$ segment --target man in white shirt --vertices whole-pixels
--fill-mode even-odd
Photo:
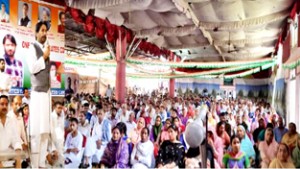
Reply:
[[[106,96],[109,98],[111,98],[112,92],[112,90],[109,83],[108,86],[108,87],[106,91]]]
[[[3,95],[0,95],[0,137],[1,135],[0,144],[0,154],[7,153],[14,151],[18,154],[21,152],[22,146],[21,140],[15,127],[16,125],[15,120],[11,119],[13,118],[7,116],[8,109],[8,105],[9,101],[7,96]],[[16,168],[19,167],[21,167],[21,162],[20,157],[17,157]],[[2,169],[2,164],[0,161],[0,166]]]
[[[61,102],[55,102],[54,106],[54,110],[51,114],[51,138],[58,153],[58,164],[59,166],[63,165],[64,161],[63,151],[64,147],[64,117],[63,106]]]
[[[129,117],[129,112],[127,110],[127,106],[128,105],[124,104],[121,106],[122,110],[122,111],[119,117],[119,122],[127,123],[126,122],[128,121]]]
[[[15,96],[13,99],[11,104],[12,108],[8,113],[7,116],[10,117],[15,120],[17,126],[16,127],[20,138],[21,138],[23,146],[23,148],[24,150],[27,146],[27,136],[25,132],[25,127],[23,119],[22,114],[19,114],[19,108],[20,108],[22,104],[22,100],[20,96]]]
[[[127,136],[128,136],[130,132],[131,132],[135,129],[137,125],[134,121],[135,117],[135,113],[133,112],[131,112],[129,116],[129,120],[124,124],[126,124],[127,132]]]
[[[98,120],[94,127],[92,134],[93,141],[96,142],[96,151],[93,157],[93,162],[99,163],[106,147],[108,143],[111,139],[112,135],[111,131],[112,127],[111,121],[107,119],[105,113],[102,109],[97,109],[97,112]]]
[[[6,12],[6,7],[4,3],[2,1],[1,5],[0,20],[0,22],[4,22],[8,23],[9,21],[9,16]]]
[[[65,142],[64,150],[65,150],[64,154],[65,160],[65,168],[78,168],[81,161],[83,154],[83,150],[82,152],[84,138],[82,134],[78,131],[78,120],[75,118],[71,118],[70,121],[70,126],[71,132],[68,134],[66,139]]]
[[[25,103],[29,105],[30,103],[30,97],[29,90],[26,88],[24,88],[24,97],[22,99],[22,103]]]
[[[2,58],[0,58],[0,80],[1,78],[0,83],[0,95],[8,95],[11,85],[10,81],[10,77],[9,75],[5,73],[5,60]]]
[[[78,131],[84,135],[84,136],[89,137],[90,137],[91,133],[91,127],[88,120],[87,121],[86,116],[84,112],[82,110],[79,114],[78,119],[79,120],[78,127]]]
[[[91,157],[94,153],[95,148],[94,148],[95,146],[90,137],[91,135],[91,126],[86,118],[85,112],[81,111],[79,114],[79,116],[78,131],[84,135],[87,139],[86,146],[84,152],[84,160],[83,162],[85,166],[91,165],[90,160],[91,162]]]
[[[50,105],[51,100],[50,85],[50,47],[47,42],[47,23],[43,22],[38,22],[36,25],[35,32],[36,40],[30,47],[28,52],[30,55],[26,56],[26,60],[31,77],[31,99],[29,107],[30,111],[29,122],[29,129],[31,137],[31,162],[33,168],[46,167],[45,160],[46,162],[47,150],[50,132],[50,116],[51,109]]]

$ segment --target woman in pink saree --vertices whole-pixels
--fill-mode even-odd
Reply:
[[[220,166],[222,166],[223,153],[224,149],[224,145],[222,139],[215,133],[215,129],[214,129],[210,127],[209,126],[208,131],[207,129],[208,133],[207,143],[212,147],[214,155],[215,163],[215,168],[220,168]]]
[[[260,152],[261,159],[262,159],[261,163],[261,167],[264,168],[268,168],[270,163],[271,163],[272,159],[276,158],[277,149],[278,147],[278,143],[275,141],[274,134],[273,130],[271,128],[267,128],[265,134],[265,140],[259,143],[259,147],[258,148]]]

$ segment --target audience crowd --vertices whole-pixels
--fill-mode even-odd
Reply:
[[[214,165],[213,168],[247,168],[251,167],[256,168],[300,168],[300,136],[296,129],[296,124],[292,123],[286,124],[283,116],[262,99],[231,99],[222,99],[212,102],[209,110],[207,116],[208,133],[207,137],[208,149],[211,158],[208,158],[209,163]]]
[[[149,95],[145,94],[128,93],[124,103],[117,102],[114,96],[114,92],[109,91],[109,97],[92,94],[70,94],[65,97],[63,102],[52,102],[51,125],[51,141],[49,145],[49,153],[47,157],[48,164],[55,167],[76,168],[90,168],[94,167],[105,168],[196,168],[200,167],[215,168],[300,168],[300,136],[294,123],[285,124],[284,117],[262,99],[254,99],[212,98],[191,93],[173,98],[168,97],[168,93],[160,94],[155,91]],[[28,119],[30,112],[28,105],[30,101],[29,92],[26,88],[24,97],[16,96],[11,99],[4,95],[0,95],[0,132],[1,136],[0,153],[30,151],[28,133]],[[194,130],[188,134],[188,127],[195,123],[208,132],[201,134],[199,130]],[[15,165],[20,164],[25,169],[28,165],[28,160],[18,158]],[[190,140],[200,134],[204,135],[198,144],[191,144]],[[6,165],[0,162],[0,168]]]
[[[171,99],[165,94],[158,94],[156,90],[149,95],[137,94],[133,92],[128,93],[124,103],[122,104],[114,99],[114,93],[109,92],[103,97],[93,94],[78,94],[66,96],[64,104],[66,114],[64,119],[65,141],[64,147],[65,165],[66,168],[77,167],[89,168],[93,166],[101,168],[171,168],[191,168],[204,166],[203,155],[202,151],[206,151],[204,147],[201,151],[201,141],[197,146],[190,147],[185,134],[188,125],[194,122],[199,122],[200,127],[206,126],[205,121],[205,117],[206,113],[202,113],[203,120],[201,119],[201,110],[209,110],[204,98],[189,96]],[[200,132],[199,128],[193,132]],[[202,144],[205,146],[205,139]],[[203,138],[205,137],[205,133],[203,133]]]

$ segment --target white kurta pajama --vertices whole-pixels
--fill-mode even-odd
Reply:
[[[59,153],[58,165],[64,165],[64,156],[63,152],[64,148],[64,115],[63,111],[59,117],[55,110],[51,113],[51,132],[52,140],[58,153]]]
[[[21,115],[17,116],[15,114],[13,111],[14,110],[12,110],[8,112],[7,116],[13,118],[11,119],[15,120],[15,122],[17,126],[17,130],[20,137],[22,141],[22,143],[27,144],[27,136],[25,132],[25,127],[24,123],[23,118]]]
[[[32,167],[36,168],[37,167],[45,167],[45,163],[46,159],[48,143],[50,131],[50,115],[51,109],[50,107],[51,103],[50,89],[46,92],[38,92],[31,89],[31,94],[30,99],[31,97],[29,108],[30,108],[29,125],[29,133],[31,137],[31,153]],[[35,74],[45,69],[46,65],[43,56],[38,59],[37,60],[36,51],[32,44],[29,50],[32,55],[26,57],[28,67],[31,74]],[[43,45],[36,41],[39,47],[44,51]],[[50,75],[49,80],[50,82]]]
[[[83,154],[82,148],[83,140],[83,136],[78,130],[78,133],[76,137],[72,137],[72,133],[69,133],[65,141],[65,152],[67,149],[71,149],[76,148],[80,151],[77,154],[73,153],[74,152],[64,154],[65,160],[69,159],[70,161],[71,159],[71,163],[67,164],[65,164],[65,168],[78,168],[79,164],[80,165]]]
[[[1,135],[0,144],[0,152],[7,152],[12,151],[18,149],[22,149],[21,142],[22,142],[18,134],[16,127],[16,121],[12,118],[7,116],[4,126],[1,121],[0,124],[0,137]],[[12,148],[14,149],[11,149]]]
[[[92,138],[89,136],[91,136],[90,132],[91,134],[91,128],[89,123],[87,119],[83,125],[80,122],[78,125],[78,131],[83,134],[86,138],[87,139],[86,142],[86,146],[84,150],[84,156],[86,157],[92,157],[94,154],[95,153],[96,145]],[[92,166],[92,162],[91,158],[89,159],[90,169]]]
[[[111,131],[111,122],[106,118],[104,118],[100,124],[99,121],[96,123],[93,129],[92,136],[94,142],[95,144],[97,140],[101,140],[101,146],[98,150],[96,146],[96,150],[94,155],[92,159],[93,162],[98,163],[99,163],[102,157],[104,152],[107,145],[111,139],[112,136]]]
[[[95,143],[96,143],[97,140],[101,140],[102,136],[102,125],[98,122],[96,123],[95,123],[92,133],[92,138]],[[97,149],[97,145],[96,147],[95,154],[92,159],[92,162],[97,163],[99,163],[106,147],[101,145],[100,149]]]
[[[153,168],[154,160],[153,150],[154,148],[153,144],[149,139],[148,141],[143,143],[141,142],[140,142],[134,147],[132,152],[131,155],[131,160],[132,168],[140,169],[147,168]],[[135,156],[139,157],[138,158],[138,160],[135,159]]]

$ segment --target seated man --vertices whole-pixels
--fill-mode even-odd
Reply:
[[[27,140],[25,130],[24,120],[23,119],[22,114],[20,114],[19,107],[21,107],[22,103],[22,98],[19,96],[15,96],[12,100],[11,107],[12,107],[11,111],[8,112],[7,116],[10,117],[15,120],[15,121],[17,125],[16,127],[20,138],[21,138],[23,150],[26,150],[27,148]]]
[[[65,151],[64,155],[65,159],[65,168],[78,168],[79,164],[80,165],[83,154],[82,148],[83,146],[83,136],[78,130],[78,120],[75,118],[71,118],[70,121],[70,125],[71,131],[67,136],[66,140],[65,141]]]
[[[87,140],[86,145],[84,152],[84,158],[82,167],[84,168],[88,168],[86,167],[91,166],[91,156],[96,152],[94,152],[96,147],[95,143],[92,141],[90,137],[91,133],[91,126],[86,118],[85,112],[81,111],[79,114],[79,118],[78,130],[81,134],[85,136]]]
[[[63,150],[64,146],[64,117],[63,106],[61,102],[55,102],[54,106],[54,110],[51,114],[51,124],[52,140],[54,145],[57,150],[58,154],[58,160],[56,164],[54,164],[58,166],[56,167],[61,167],[63,166],[64,158]]]
[[[16,158],[15,156],[16,162],[16,168],[21,168],[21,164],[20,153],[22,148],[20,136],[19,136],[16,127],[15,129],[16,124],[14,120],[10,117],[7,116],[8,109],[8,105],[9,101],[7,96],[1,95],[0,98],[0,137],[1,135],[0,144],[0,157],[4,154],[3,156],[7,156],[5,154],[13,152],[16,152]],[[0,162],[0,168],[4,167],[2,162]]]
[[[111,139],[112,135],[111,130],[112,129],[110,121],[104,116],[106,116],[104,111],[101,109],[97,109],[98,120],[94,127],[92,134],[92,137],[93,139],[96,143],[96,151],[94,156],[93,157],[93,162],[98,163],[100,161],[105,149],[107,145]]]

